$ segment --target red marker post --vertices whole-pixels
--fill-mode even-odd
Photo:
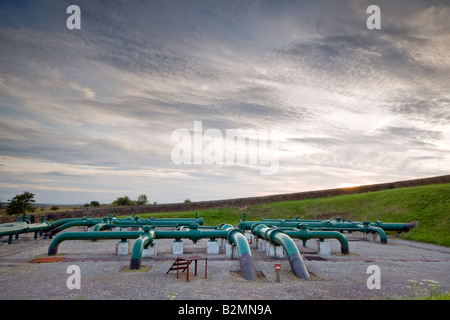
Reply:
[[[276,280],[276,282],[280,282],[280,276],[281,264],[275,264]]]

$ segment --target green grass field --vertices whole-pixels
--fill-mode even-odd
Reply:
[[[340,217],[355,221],[364,221],[399,222],[403,223],[416,222],[417,227],[408,232],[402,233],[401,238],[447,246],[450,246],[450,184],[438,184],[434,185],[394,189],[360,194],[346,195],[316,199],[280,202],[263,205],[250,206],[244,211],[248,214],[246,220],[260,220],[260,218],[293,218],[297,216],[302,219],[327,219]],[[199,211],[198,216],[204,218],[204,225],[217,225],[224,222],[236,225],[242,217],[242,211],[237,208],[222,208]],[[153,218],[170,217],[188,218],[195,216],[195,211],[183,212],[140,214],[141,218],[155,217]]]

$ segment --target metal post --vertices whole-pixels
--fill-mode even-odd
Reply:
[[[280,276],[281,264],[275,264],[276,278],[276,282],[280,282]]]

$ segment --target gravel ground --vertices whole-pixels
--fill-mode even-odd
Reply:
[[[33,234],[24,234],[8,246],[6,236],[0,241],[0,299],[5,300],[51,300],[168,300],[169,295],[175,293],[177,300],[296,300],[362,299],[397,298],[412,295],[412,290],[407,288],[409,280],[421,281],[427,279],[438,282],[441,290],[450,290],[450,248],[389,238],[388,244],[358,239],[353,235],[349,236],[350,255],[340,255],[340,247],[337,241],[331,239],[332,254],[327,256],[319,255],[316,251],[316,240],[309,240],[305,248],[300,241],[296,241],[311,277],[310,281],[298,279],[292,273],[287,258],[279,259],[269,258],[251,244],[254,262],[259,275],[257,282],[247,282],[240,277],[239,261],[227,258],[222,248],[218,255],[206,254],[206,239],[194,244],[189,240],[184,241],[184,257],[197,256],[207,257],[207,279],[204,278],[204,260],[198,261],[198,275],[194,276],[192,268],[190,274],[190,281],[186,282],[185,273],[177,279],[176,272],[165,274],[176,258],[170,251],[172,239],[156,239],[157,258],[143,258],[141,271],[128,271],[130,255],[115,255],[115,248],[118,240],[86,241],[66,241],[60,244],[58,256],[65,258],[61,261],[48,263],[30,263],[33,259],[47,257],[48,246],[51,240],[33,239]],[[66,271],[71,264],[80,267],[81,288],[70,290],[65,283],[71,275]],[[371,274],[366,271],[371,264],[380,267],[381,289],[368,289],[367,281]],[[276,282],[275,264],[281,264],[280,282]]]

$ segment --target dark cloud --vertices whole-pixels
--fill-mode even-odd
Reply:
[[[423,92],[423,90],[421,95],[415,96],[402,97],[392,101],[390,109],[393,113],[399,114],[411,119],[431,122],[432,123],[448,124],[450,120],[450,100],[438,93],[434,95],[430,92]]]

